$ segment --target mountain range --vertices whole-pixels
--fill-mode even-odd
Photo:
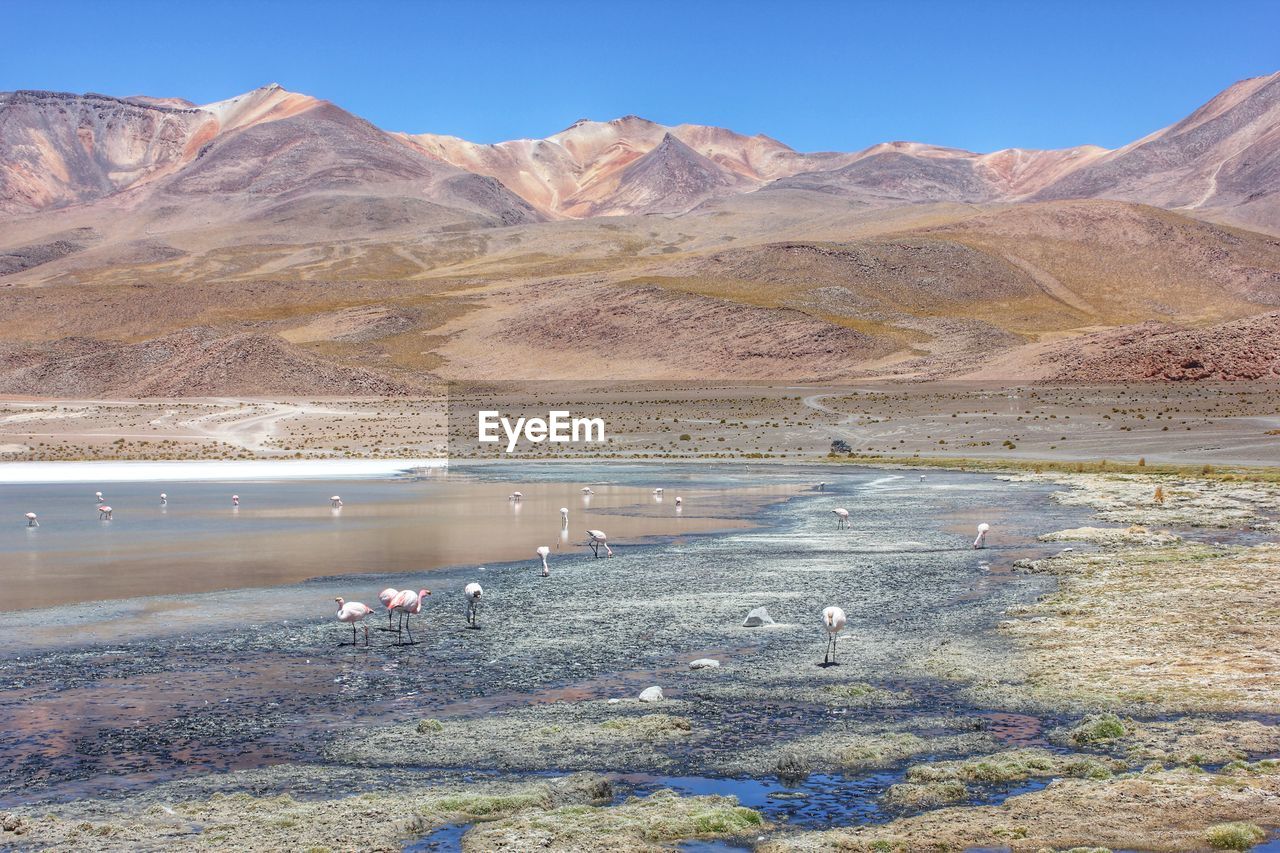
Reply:
[[[693,124],[665,126],[633,115],[605,122],[582,120],[544,139],[479,144],[446,135],[387,132],[331,103],[270,85],[211,105],[170,98],[21,91],[0,94],[0,289],[8,308],[0,322],[0,393],[134,395],[309,393],[318,381],[334,393],[409,393],[440,377],[843,378],[878,376],[1087,377],[1095,337],[1154,322],[1168,353],[1147,348],[1110,378],[1255,378],[1280,374],[1267,338],[1280,293],[1280,73],[1238,82],[1181,121],[1113,151],[1095,146],[977,153],[914,142],[885,142],[857,152],[801,153],[770,137]],[[198,358],[205,351],[249,369],[218,370]],[[1062,342],[1077,339],[1086,353],[1066,355]],[[104,358],[130,367],[103,373]]]

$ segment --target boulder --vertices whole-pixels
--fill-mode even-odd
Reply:
[[[709,658],[702,658],[690,662],[689,667],[691,670],[695,670],[717,668],[720,666],[720,662],[717,660]]]
[[[661,701],[665,698],[661,687],[656,685],[647,688],[642,691],[639,696],[639,701],[644,702],[657,702]]]
[[[743,623],[743,627],[749,628],[767,626],[775,624],[774,620],[770,616],[767,611],[767,608],[762,606],[754,609],[749,612]]]

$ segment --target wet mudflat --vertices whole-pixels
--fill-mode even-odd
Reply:
[[[809,672],[820,646],[813,613],[837,601],[851,614],[851,633],[888,630],[918,649],[917,627],[990,619],[997,604],[1026,593],[989,582],[990,564],[1024,553],[1045,512],[1064,514],[1027,486],[1011,501],[1006,484],[959,475],[935,475],[927,483],[877,472],[860,472],[778,507],[748,506],[759,529],[732,534],[673,538],[639,546],[614,533],[618,557],[594,560],[575,531],[552,556],[553,576],[539,578],[534,559],[470,569],[348,574],[280,588],[188,595],[180,604],[200,613],[200,631],[184,631],[181,610],[138,600],[7,615],[6,624],[37,630],[40,642],[3,661],[6,800],[69,780],[128,775],[244,768],[320,753],[325,733],[361,722],[511,708],[571,698],[630,696],[651,681],[687,680],[686,662],[709,652],[726,659],[718,679],[735,666],[754,682],[770,681],[774,665],[822,680],[835,673],[891,674],[904,646],[845,640],[842,668]],[[632,491],[672,480],[665,470],[566,467],[531,472],[562,481],[524,486],[524,506],[515,511],[506,499],[510,472],[482,468],[467,491],[488,494],[487,518],[540,517],[541,532],[550,543],[559,539],[558,505],[578,482],[596,483],[591,501],[598,506],[610,482],[636,480]],[[374,601],[382,585],[411,586],[432,586],[414,646],[397,646],[391,633],[374,631],[370,647],[336,645],[351,635],[331,619],[332,597]],[[809,486],[807,475],[767,470],[719,475],[721,489]],[[460,586],[474,577],[486,585],[479,632],[465,629]],[[594,522],[623,530],[671,505],[667,497]],[[752,711],[757,699],[733,713],[733,728],[770,728],[781,711]],[[980,518],[992,520],[1000,531],[989,550],[973,552],[967,535]],[[739,627],[748,609],[765,604],[782,626],[753,632]],[[64,622],[93,624],[92,641],[70,648],[57,636]],[[836,531],[830,508],[847,504],[857,519],[854,530]],[[724,513],[728,500],[704,497],[695,487],[680,513],[696,519],[698,501],[710,500]],[[344,484],[350,513],[374,486]],[[169,541],[152,532],[133,549],[163,550]],[[967,607],[975,589],[991,589],[986,608]],[[177,554],[165,557],[179,567],[190,544],[173,540]],[[245,488],[241,513],[250,512],[259,495]],[[396,494],[394,505],[412,504],[413,496]],[[307,493],[328,491],[324,483],[306,485]],[[110,583],[110,563],[94,583]],[[67,789],[78,796],[92,791],[88,784]],[[61,519],[52,519],[40,531],[52,534]],[[393,494],[406,489],[399,483],[382,486]],[[483,535],[474,550],[489,550]]]
[[[1007,611],[1055,588],[1052,576],[1011,571],[1014,562],[1058,554],[1063,545],[1036,541],[1041,532],[1082,526],[1091,510],[1050,501],[1051,486],[954,473],[908,474],[849,469],[547,465],[522,469],[486,465],[468,472],[475,488],[491,487],[495,517],[513,512],[504,497],[514,481],[527,496],[519,517],[556,536],[561,491],[584,483],[646,495],[663,485],[666,500],[629,501],[602,518],[618,556],[595,560],[574,533],[551,557],[552,577],[542,578],[531,552],[528,559],[417,572],[350,573],[285,586],[189,595],[182,603],[201,616],[190,625],[149,601],[127,601],[5,614],[0,628],[27,638],[1,659],[0,802],[4,808],[56,801],[83,815],[197,799],[232,790],[310,799],[438,785],[471,786],[537,780],[582,770],[601,773],[613,784],[613,802],[667,788],[694,798],[731,794],[774,827],[818,828],[880,822],[934,805],[934,789],[907,774],[907,766],[1010,750],[1072,751],[1048,732],[1076,721],[1069,709],[993,700],[936,675],[940,654],[987,662],[997,679],[1010,657],[1009,640],[994,629]],[[335,595],[374,603],[378,589],[422,584],[434,592],[414,624],[415,645],[395,645],[395,634],[373,630],[370,645],[340,646],[351,634],[331,619]],[[718,500],[750,528],[632,540],[614,534],[620,520],[669,514],[676,481],[689,514],[697,500]],[[962,786],[965,803],[993,802],[1043,785],[1040,779],[1008,773]],[[836,666],[823,668],[818,613],[836,603],[850,615]],[[474,579],[485,585],[479,631],[466,628],[461,587]],[[978,521],[992,523],[991,547],[977,552],[969,546]],[[765,605],[776,625],[744,629],[743,616]],[[443,819],[400,829],[404,842],[422,839]],[[634,698],[652,684],[663,687],[665,700],[647,705]],[[850,509],[852,529],[837,530],[831,508]],[[557,497],[533,513],[529,495],[544,489]],[[692,671],[688,663],[707,656],[721,665]]]

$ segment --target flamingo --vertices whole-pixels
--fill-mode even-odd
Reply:
[[[602,544],[605,548],[608,557],[612,557],[613,553],[607,543],[607,536],[603,531],[591,529],[587,531],[589,539],[586,544],[591,547],[596,558],[598,558],[598,550]]]
[[[919,478],[919,482],[923,482],[927,479],[925,474],[921,474]]]
[[[363,622],[373,612],[371,608],[362,603],[356,602],[346,603],[343,598],[338,597],[334,599],[337,604],[337,621],[350,624],[353,635],[352,646],[356,645],[356,622]],[[368,646],[368,624],[362,624],[365,636],[366,646]]]
[[[559,511],[561,516],[562,524],[562,528],[567,528],[569,523],[569,509],[565,507],[561,507]]]
[[[817,483],[817,491],[825,491],[825,487],[826,485],[825,481]]]
[[[990,525],[984,522],[978,525],[978,533],[973,545],[973,549],[978,549],[985,548],[985,542],[987,534],[990,529]]]
[[[483,594],[483,590],[480,584],[476,582],[470,582],[464,589],[464,593],[467,598],[467,615],[468,627],[474,629],[478,629],[478,612],[480,600]]]
[[[400,591],[393,588],[387,588],[379,593],[379,599],[382,605],[388,609],[388,632],[392,631],[391,624],[391,618],[392,612],[390,608],[390,603]]]
[[[536,553],[541,559],[542,563],[542,577],[548,577],[550,573],[547,559],[550,553],[550,548],[547,546],[537,546]]]
[[[675,505],[679,508],[682,504],[682,497],[678,496],[675,499]]]
[[[100,520],[105,520],[110,521],[113,517],[113,512],[112,507],[105,505],[100,505],[98,508]]]
[[[595,492],[589,487],[583,487],[580,492],[584,495],[591,495]]]
[[[160,493],[160,506],[167,506],[167,493]]]
[[[233,507],[239,507],[240,499],[238,495],[232,495],[232,501]]]
[[[509,501],[518,502],[522,501],[523,493],[519,491],[515,491],[508,497]]]
[[[330,499],[332,509],[333,508],[342,508],[344,504],[340,496],[336,495],[332,495]]]
[[[836,515],[838,522],[838,529],[843,529],[848,526],[849,516],[848,510],[844,508],[836,508],[831,511]]]
[[[822,616],[823,626],[827,636],[827,645],[823,665],[835,664],[836,643],[838,635],[846,625],[846,614],[842,609],[836,606],[829,606],[823,610]]]
[[[409,636],[409,645],[413,643],[408,616],[417,614],[421,612],[423,598],[431,594],[428,589],[422,589],[415,593],[411,590],[402,590],[395,595],[388,606],[389,610],[403,614],[403,629]],[[401,631],[397,630],[398,638],[396,644],[400,644],[399,635]]]
[[[37,519],[37,514],[33,512],[29,512],[24,515],[28,523],[27,527],[40,527]]]
[[[103,492],[97,491],[95,494],[97,504],[101,505],[103,502]]]
[[[664,491],[663,487],[653,488],[653,494],[658,495],[662,495]]]

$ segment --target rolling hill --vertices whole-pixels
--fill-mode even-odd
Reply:
[[[0,393],[178,395],[200,393],[411,393],[435,378],[621,378],[812,379],[978,375],[1168,379],[1269,377],[1275,373],[1266,341],[1280,298],[1280,73],[1237,83],[1183,120],[1114,151],[1088,145],[1054,151],[1005,150],[982,154],[911,142],[888,142],[857,152],[801,153],[770,137],[693,124],[665,126],[634,116],[603,122],[584,120],[544,139],[481,144],[441,135],[388,133],[326,101],[270,86],[205,106],[173,98],[14,91],[0,97]],[[1213,369],[1178,368],[1198,346]],[[1074,350],[1113,354],[1104,371]]]

